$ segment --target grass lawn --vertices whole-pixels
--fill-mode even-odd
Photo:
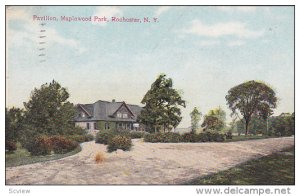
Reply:
[[[264,157],[254,160],[249,161],[227,170],[219,172],[218,173],[194,179],[184,184],[195,185],[295,185],[295,154],[294,147],[285,150],[281,152],[277,153]]]
[[[43,162],[52,160],[61,159],[61,158],[73,155],[81,151],[81,147],[79,145],[76,149],[70,152],[63,154],[54,154],[43,156],[31,156],[29,152],[25,149],[23,148],[19,148],[15,151],[10,153],[6,152],[5,159],[6,167],[11,167],[29,164],[40,162]]]

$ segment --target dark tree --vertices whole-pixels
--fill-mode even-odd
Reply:
[[[227,104],[232,111],[232,115],[237,114],[238,110],[243,117],[245,124],[245,133],[247,136],[248,132],[249,124],[253,115],[259,116],[261,118],[266,119],[273,114],[273,110],[277,105],[277,98],[275,93],[273,89],[267,85],[262,82],[252,81],[247,82],[243,83],[232,88],[228,91],[228,95],[226,95]]]
[[[205,130],[213,130],[220,131],[225,128],[226,114],[226,112],[220,107],[213,109],[208,112],[204,117],[204,119],[202,125],[201,125],[204,129]]]
[[[199,127],[199,122],[201,118],[202,114],[201,111],[200,113],[197,107],[194,107],[193,111],[190,113],[191,121],[191,128],[193,133],[197,132],[196,131]]]
[[[31,132],[33,129],[35,134],[43,134],[50,135],[63,134],[74,127],[71,121],[73,119],[75,112],[73,104],[66,100],[70,97],[65,87],[64,89],[60,84],[53,80],[50,84],[44,84],[38,89],[35,88],[31,95],[30,100],[24,104],[26,111],[26,122]]]
[[[13,107],[9,109],[5,108],[5,140],[7,141],[11,141],[15,142],[19,140],[20,134],[24,127],[24,112],[22,109]]]
[[[161,128],[165,131],[177,126],[180,122],[182,118],[181,113],[179,106],[185,107],[185,101],[181,97],[177,90],[173,89],[173,83],[171,78],[166,78],[166,74],[161,74],[155,81],[151,86],[150,90],[146,93],[141,103],[146,105],[145,106],[138,118],[138,121],[146,125],[147,126],[155,129],[155,132]]]

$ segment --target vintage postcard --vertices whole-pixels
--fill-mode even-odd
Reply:
[[[5,119],[5,185],[295,185],[295,50],[295,6],[6,6],[6,96]],[[274,188],[272,194],[278,194]]]

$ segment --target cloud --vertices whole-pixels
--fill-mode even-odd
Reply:
[[[95,16],[102,17],[110,18],[114,16],[120,16],[124,13],[122,11],[119,7],[113,6],[99,6],[101,7],[97,7],[93,15]],[[108,23],[104,22],[92,22],[92,24],[103,26],[104,26]]]
[[[248,29],[246,24],[239,22],[227,22],[214,24],[210,25],[204,24],[200,21],[196,20],[194,20],[191,25],[188,29],[183,31],[186,33],[195,34],[195,35],[207,37],[211,37],[216,38],[224,36],[232,36],[240,38],[257,38],[263,35],[265,31],[259,30],[261,31],[255,31]]]
[[[228,12],[238,11],[241,12],[252,12],[256,11],[256,7],[254,6],[216,6],[216,9],[221,11]]]
[[[241,46],[245,44],[245,42],[241,40],[233,40],[235,41],[231,41],[227,43],[228,46],[233,47],[237,46]]]
[[[32,16],[29,12],[29,10],[27,10],[22,7],[9,7],[7,11],[7,46],[15,48],[20,47],[26,43],[37,45],[38,42],[41,41],[38,37],[40,30],[41,26],[39,26],[39,23],[32,23]],[[69,47],[74,49],[80,54],[88,50],[82,46],[76,39],[66,38],[57,32],[57,30],[53,28],[46,25],[45,27],[46,31],[46,37],[45,39],[47,46],[53,46],[56,44],[58,44],[65,47]],[[22,25],[20,29],[15,29],[11,28],[9,24],[16,21],[21,21]]]
[[[156,10],[154,15],[157,17],[159,16],[165,12],[166,12],[172,7],[168,6],[161,6]]]
[[[200,41],[199,45],[202,46],[213,46],[221,44],[220,43],[220,41],[216,40],[202,40],[204,41]]]

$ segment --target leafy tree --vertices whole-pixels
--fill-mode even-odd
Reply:
[[[142,123],[151,128],[154,128],[155,132],[161,128],[165,131],[177,126],[180,122],[182,120],[181,113],[179,106],[185,107],[185,101],[181,97],[178,91],[173,88],[173,83],[171,78],[166,78],[166,74],[161,74],[155,81],[151,86],[150,90],[146,93],[141,103],[146,105],[145,106],[138,118],[138,121]]]
[[[5,140],[7,141],[11,141],[15,142],[19,140],[20,134],[24,127],[24,112],[22,109],[13,107],[9,109],[5,108]]]
[[[63,134],[74,127],[71,121],[73,119],[75,112],[73,104],[66,100],[69,98],[69,94],[66,89],[62,87],[59,83],[53,80],[51,83],[44,84],[38,89],[35,88],[31,95],[30,101],[24,104],[26,111],[25,119],[26,117],[27,128],[28,132],[35,134],[55,135],[59,134]]]
[[[263,119],[258,116],[254,115],[254,117],[253,115],[250,124],[249,122],[248,134],[266,134],[267,127],[267,123],[266,120]],[[238,133],[245,133],[245,125],[243,120],[239,120],[238,122],[237,120],[237,125]]]
[[[273,89],[267,85],[262,82],[252,81],[247,82],[243,83],[232,88],[228,91],[228,95],[226,95],[227,104],[232,111],[232,115],[234,114],[238,115],[238,110],[243,117],[245,124],[245,133],[247,136],[249,128],[249,124],[253,115],[259,116],[261,118],[266,119],[273,113],[272,109],[276,108],[277,102],[277,98]]]
[[[213,130],[220,131],[225,127],[226,114],[224,110],[220,107],[218,107],[218,108],[210,110],[207,114],[207,115],[204,116],[204,120],[201,126],[204,127],[205,130],[209,129]]]
[[[191,120],[191,124],[192,132],[196,132],[196,130],[197,130],[199,126],[199,122],[201,118],[202,114],[201,111],[200,113],[197,107],[194,107],[193,111],[190,114]]]
[[[295,133],[295,117],[294,113],[290,114],[291,113],[282,113],[281,115],[273,117],[270,118],[269,132],[268,134],[270,135],[274,134],[278,136],[287,136],[294,135]]]

